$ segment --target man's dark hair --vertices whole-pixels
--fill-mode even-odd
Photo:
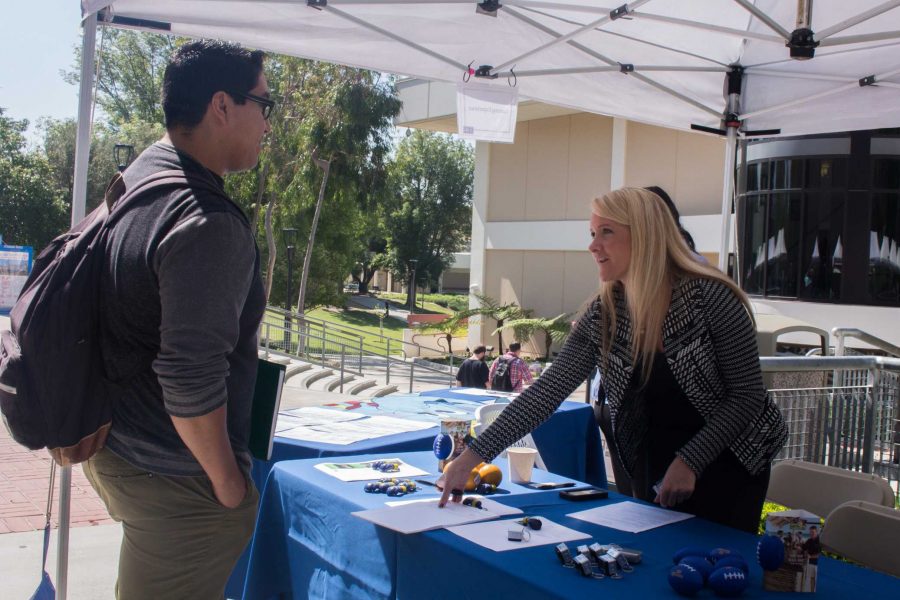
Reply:
[[[672,199],[661,187],[655,186],[645,187],[644,189],[659,196],[667,206],[671,213],[681,234],[691,251],[696,252],[695,242],[690,234],[682,225],[680,221],[680,215]]]
[[[175,52],[165,70],[162,94],[162,101],[166,128],[171,129],[177,127],[191,129],[201,122],[213,95],[220,91],[240,94],[248,92],[256,86],[263,68],[264,52],[245,49],[236,44],[214,40],[199,40],[184,44]],[[244,104],[246,100],[239,96],[231,96],[237,104]]]
[[[514,342],[509,345],[509,352],[516,352],[520,350],[521,348],[521,344],[517,342]]]
[[[473,354],[481,354],[486,352],[486,348],[484,345],[480,345],[474,348]]]

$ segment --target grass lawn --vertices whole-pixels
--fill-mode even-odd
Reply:
[[[448,308],[435,303],[426,301],[423,309],[421,301],[417,301],[416,306],[416,313],[425,314],[442,314],[453,315],[454,311]],[[392,308],[406,309],[406,294],[381,292],[376,294],[377,298],[382,301],[388,301]]]

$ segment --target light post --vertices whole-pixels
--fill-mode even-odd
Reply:
[[[115,144],[114,146],[113,153],[115,162],[120,173],[126,169],[132,160],[134,153],[134,146],[127,144]]]
[[[283,240],[285,244],[287,252],[287,268],[286,299],[285,330],[284,339],[286,343],[286,351],[291,352],[291,319],[292,305],[291,301],[292,295],[292,278],[293,256],[295,248],[294,244],[296,237],[297,229],[293,228],[284,228],[282,231]]]
[[[408,294],[407,303],[410,314],[414,314],[415,304],[415,283],[417,260],[415,259],[410,259],[409,262],[410,276],[408,288]]]

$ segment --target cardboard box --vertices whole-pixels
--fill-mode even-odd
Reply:
[[[451,461],[463,453],[467,446],[466,440],[470,433],[472,422],[468,420],[441,419],[441,433],[450,435],[453,440],[453,451],[447,459],[443,460],[439,460],[438,467],[439,472],[443,472],[446,463]]]
[[[763,586],[766,591],[795,592],[816,592],[818,560],[821,549],[820,534],[822,521],[820,517],[804,510],[779,511],[767,514],[765,530],[766,534],[780,537],[785,547],[784,562],[777,571],[764,571]]]

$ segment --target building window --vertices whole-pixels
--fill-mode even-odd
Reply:
[[[758,159],[746,161],[742,166],[742,189],[738,189],[738,244],[740,263],[740,284],[749,295],[823,302],[900,306],[900,156],[890,154],[900,147],[897,130],[853,133],[848,154],[833,156],[766,157],[765,140],[751,153]],[[791,140],[801,153],[816,149],[816,138]],[[873,133],[879,140],[873,147]]]

